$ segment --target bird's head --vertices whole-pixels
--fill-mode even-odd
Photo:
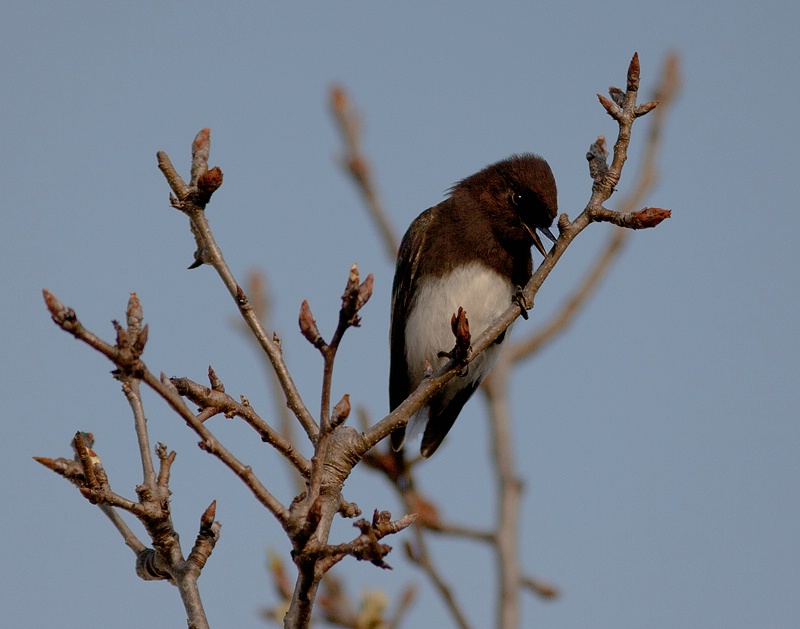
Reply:
[[[529,248],[532,244],[544,256],[546,252],[537,231],[556,241],[549,229],[557,213],[557,188],[551,169],[545,160],[534,154],[521,154],[493,164],[462,181],[454,189],[454,194],[461,192],[467,193],[477,201],[482,212],[487,212],[499,241],[511,244],[524,244]]]

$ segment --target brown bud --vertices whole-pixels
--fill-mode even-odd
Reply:
[[[625,97],[625,92],[614,86],[610,86],[608,89],[610,95],[614,103],[621,107],[625,106],[624,105]]]
[[[112,320],[112,324],[116,332],[116,345],[118,349],[126,349],[130,346],[130,341],[126,330],[121,326],[117,320]]]
[[[360,279],[359,270],[358,272],[357,264],[354,263],[351,268],[349,273],[346,291],[353,291],[357,289],[359,285]]]
[[[200,192],[202,202],[206,204],[214,192],[222,185],[223,179],[223,174],[220,168],[215,166],[198,177],[197,186],[199,194]]]
[[[56,299],[54,295],[45,289],[42,290],[46,305],[51,315],[52,319],[56,324],[65,329],[75,326],[78,322],[74,310],[65,306]]]
[[[212,390],[219,392],[224,393],[225,388],[221,380],[217,375],[214,369],[209,364],[208,371],[208,375],[209,381],[211,385]]]
[[[342,398],[335,406],[332,412],[331,423],[333,427],[340,425],[346,421],[350,413],[351,409],[349,394],[344,394]]]
[[[600,94],[596,94],[600,102],[609,115],[616,120],[619,120],[621,113],[620,107],[617,103],[613,102]]]
[[[214,500],[207,508],[204,512],[201,517],[201,528],[206,529],[210,527],[214,522],[216,511],[216,500]]]
[[[130,296],[126,312],[127,318],[127,326],[129,330],[139,331],[141,329],[141,325],[143,318],[143,313],[141,304],[136,293],[134,292],[130,294]]]
[[[369,176],[369,165],[367,161],[359,156],[355,156],[347,160],[347,166],[352,174],[363,187]]]
[[[629,66],[627,76],[627,91],[638,91],[640,78],[640,65],[638,56],[638,52],[635,52]]]
[[[193,157],[199,156],[203,153],[205,153],[206,160],[210,149],[210,128],[205,127],[199,131],[193,141],[192,148],[192,153]]]
[[[659,101],[655,100],[637,106],[635,110],[635,116],[640,117],[645,115],[654,109],[659,105]]]
[[[237,293],[236,298],[238,306],[243,306],[247,304],[248,300],[246,295],[242,288],[237,284]]]
[[[302,302],[299,318],[299,326],[302,334],[311,344],[318,348],[324,347],[325,343],[319,332],[315,321],[312,314],[307,299]]]
[[[293,586],[284,568],[283,562],[280,556],[270,550],[269,557],[269,568],[272,573],[274,582],[279,594],[285,599],[291,599],[293,591]]]
[[[438,509],[435,504],[416,491],[411,491],[405,496],[409,503],[409,507],[410,511],[418,515],[418,522],[425,527],[436,530],[441,529],[442,523]]]
[[[148,339],[149,329],[149,325],[146,324],[136,336],[133,345],[133,350],[135,357],[139,357],[143,352],[145,346]]]
[[[605,174],[608,170],[608,165],[606,160],[608,153],[606,145],[606,141],[604,136],[599,136],[595,142],[591,144],[587,153],[586,157],[589,163],[589,167],[590,175],[594,181],[599,181]]]
[[[359,310],[365,305],[372,295],[374,281],[373,274],[369,274],[364,282],[359,285],[358,290],[358,294],[356,302],[356,309]]]
[[[55,471],[57,466],[57,462],[51,458],[34,456],[33,459],[44,466],[51,470]]]
[[[671,211],[666,209],[650,207],[634,212],[631,216],[631,220],[627,226],[633,229],[641,229],[654,227],[666,219],[671,217]]]

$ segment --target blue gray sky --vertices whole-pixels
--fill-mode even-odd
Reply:
[[[233,395],[244,394],[267,417],[275,415],[258,356],[234,328],[235,309],[210,268],[187,271],[194,245],[183,216],[171,209],[154,153],[163,148],[186,174],[191,139],[204,126],[212,128],[212,161],[226,176],[208,212],[233,273],[264,269],[274,298],[274,325],[307,403],[316,406],[322,365],[296,330],[298,306],[307,297],[322,330],[333,330],[343,283],[353,262],[377,281],[361,327],[347,336],[333,386],[378,418],[387,408],[389,292],[393,273],[353,187],[336,166],[340,145],[325,103],[332,82],[345,84],[364,116],[364,143],[391,219],[400,232],[454,182],[513,152],[533,151],[547,157],[558,181],[560,210],[576,216],[591,192],[584,154],[595,137],[616,131],[593,95],[623,82],[632,52],[640,52],[644,94],[651,88],[668,50],[681,56],[685,86],[667,125],[659,183],[647,203],[673,209],[673,218],[652,231],[636,233],[614,271],[570,332],[514,374],[512,399],[519,471],[525,483],[520,559],[530,573],[555,583],[564,593],[555,603],[524,598],[525,627],[788,627],[800,616],[798,318],[797,175],[800,7],[790,2],[611,2],[602,3],[283,3],[5,3],[0,24],[2,218],[0,222],[0,282],[3,495],[0,605],[13,627],[182,626],[183,610],[173,588],[136,579],[131,554],[102,515],[65,482],[32,461],[31,455],[66,456],[75,430],[92,431],[115,489],[130,496],[141,477],[128,409],[105,360],[54,327],[39,292],[45,287],[76,310],[87,327],[112,339],[111,319],[122,319],[129,292],[138,292],[151,333],[144,358],[153,370],[202,380],[211,363]],[[152,438],[178,451],[172,482],[175,521],[188,546],[204,508],[216,497],[223,536],[200,582],[212,626],[261,627],[257,609],[275,601],[265,567],[267,548],[288,556],[282,532],[221,465],[196,447],[196,438],[151,394],[145,395]],[[452,520],[488,526],[494,510],[482,400],[474,400],[441,450],[421,471],[425,490]],[[460,542],[442,542],[435,551],[475,627],[492,626],[492,558],[486,549]],[[395,595],[410,581],[421,587],[406,626],[451,626],[442,605],[398,549],[389,557],[392,573],[346,560],[339,570],[353,596],[374,587]],[[609,227],[596,224],[575,242],[539,294],[531,321],[516,324],[516,336],[556,309],[598,251]],[[215,420],[219,435],[287,501],[291,495],[282,465],[240,425]],[[351,477],[346,494],[365,510],[400,508],[381,479],[363,471]],[[629,190],[641,151],[641,126],[619,192]],[[353,535],[347,523],[335,530],[341,540]]]

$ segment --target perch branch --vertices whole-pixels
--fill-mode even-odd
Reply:
[[[623,250],[631,234],[628,229],[620,228],[612,230],[605,246],[595,260],[589,265],[587,273],[578,286],[557,312],[527,337],[515,343],[505,352],[510,361],[515,362],[528,357],[553,340],[567,329],[577,314],[592,296]],[[666,117],[680,90],[680,69],[678,57],[675,53],[668,55],[652,98],[660,104],[650,116],[645,145],[636,180],[631,191],[618,205],[621,214],[632,214],[643,203],[645,198],[658,181],[658,169],[657,164]]]

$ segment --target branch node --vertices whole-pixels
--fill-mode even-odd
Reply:
[[[586,158],[589,164],[589,172],[592,179],[597,183],[601,181],[609,170],[607,162],[608,153],[605,136],[598,136],[595,142],[591,144],[587,153]]]

